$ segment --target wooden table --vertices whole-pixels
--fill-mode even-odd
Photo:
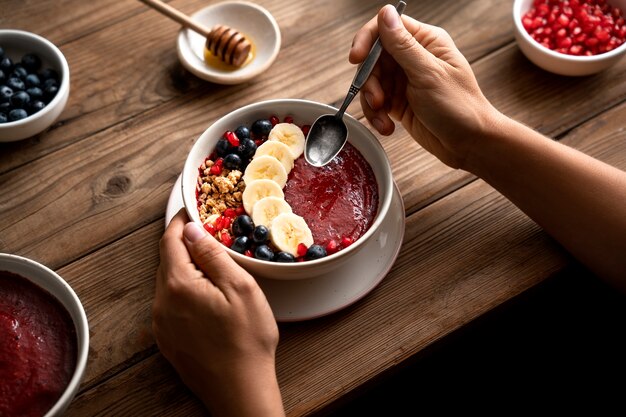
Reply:
[[[377,1],[312,1],[259,0],[277,18],[284,43],[275,64],[256,80],[237,86],[220,86],[201,81],[182,68],[177,59],[175,42],[178,26],[136,0],[80,0],[40,1],[2,0],[0,26],[37,32],[57,44],[67,57],[72,72],[69,104],[54,127],[32,139],[0,145],[0,251],[31,257],[58,271],[74,288],[84,304],[90,323],[91,345],[88,365],[82,388],[68,411],[69,416],[118,415],[201,415],[206,413],[157,350],[151,331],[151,307],[158,256],[157,243],[163,231],[166,203],[188,152],[197,137],[218,117],[243,105],[270,98],[303,98],[338,106],[356,70],[346,59],[353,35],[385,3]],[[379,138],[388,153],[406,209],[406,231],[400,255],[383,282],[359,302],[328,316],[313,320],[280,325],[281,338],[277,357],[278,375],[288,416],[319,414],[358,388],[484,314],[574,263],[564,250],[526,216],[484,182],[463,171],[452,170],[436,160],[399,128],[393,136]],[[522,55],[512,36],[512,1],[409,0],[406,14],[446,28],[469,60],[487,97],[503,112],[556,139],[625,170],[626,166],[626,59],[602,74],[579,78],[559,77],[538,69]],[[186,13],[193,13],[209,1],[173,0],[169,3]],[[365,122],[357,99],[347,111]]]

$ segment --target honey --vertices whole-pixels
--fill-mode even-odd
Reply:
[[[254,58],[256,54],[256,46],[254,42],[250,41],[251,47],[247,57],[244,62],[241,66],[237,66],[229,64],[213,54],[205,45],[204,50],[204,60],[207,65],[214,69],[226,72],[231,72],[244,67],[250,63]]]

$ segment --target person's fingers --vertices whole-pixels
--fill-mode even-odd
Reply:
[[[395,125],[383,107],[377,110],[373,110],[369,105],[363,95],[361,95],[360,100],[363,111],[366,118],[374,127],[380,134],[387,136],[393,133],[395,129]]]
[[[183,239],[192,259],[197,266],[212,283],[223,290],[226,287],[236,287],[244,281],[253,280],[251,276],[228,255],[222,245],[201,226],[194,222],[190,222],[184,225],[183,234]]]
[[[386,52],[390,54],[407,75],[407,78],[417,77],[427,68],[432,65],[433,57],[431,53],[424,48],[413,35],[422,31],[421,35],[425,35],[426,27],[414,20],[412,33],[405,27],[402,20],[394,7],[390,5],[386,5],[380,11],[378,15],[378,30],[381,42]]]
[[[358,64],[364,61],[378,36],[378,27],[377,17],[375,16],[369,21],[355,34],[349,54],[349,62],[353,64]]]
[[[374,110],[378,110],[384,106],[385,98],[385,93],[382,86],[377,73],[378,71],[374,71],[367,80],[360,90],[360,94],[366,101],[369,107]]]
[[[186,266],[191,263],[191,258],[182,240],[183,228],[188,219],[185,209],[181,209],[172,219],[160,240],[159,248],[160,250],[160,262],[159,271],[157,274],[157,280],[163,280],[169,277],[174,276]]]

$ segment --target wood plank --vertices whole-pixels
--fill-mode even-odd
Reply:
[[[188,149],[210,122],[245,102],[224,90],[205,97],[198,97],[192,105],[186,97],[177,97],[135,117],[36,160],[18,170],[11,170],[0,176],[2,219],[0,249],[40,260],[54,267],[65,264],[142,226],[155,220],[162,215],[171,187],[181,169]],[[608,71],[592,77],[576,78],[558,77],[547,74],[530,65],[515,46],[511,45],[477,63],[474,68],[487,96],[504,112],[551,135],[562,134],[580,122],[625,99],[626,94],[626,59]],[[470,181],[468,174],[453,171],[428,155],[400,129],[397,134],[381,140],[392,161],[395,177],[406,200],[408,211],[412,212]],[[298,81],[286,87],[276,87],[284,97],[292,97],[303,93],[312,99],[328,98],[328,93],[316,84],[306,87],[308,75],[289,68],[283,75]],[[253,101],[265,99],[267,91],[260,84],[247,86],[247,97]],[[63,251],[51,246],[47,239],[53,237]],[[9,150],[1,157],[15,158],[15,153]]]
[[[275,64],[259,78],[240,86],[220,86],[202,81],[189,73],[178,62],[175,49],[177,24],[150,10],[135,0],[109,3],[77,2],[73,4],[66,1],[59,7],[49,2],[42,6],[41,16],[47,21],[41,29],[38,20],[29,19],[39,3],[15,4],[17,25],[28,30],[50,32],[52,42],[58,42],[70,65],[71,77],[71,91],[68,105],[57,123],[47,131],[27,140],[0,145],[0,174],[79,141],[174,99],[185,108],[203,106],[221,108],[222,114],[242,105],[268,98],[307,98],[326,103],[336,103],[343,98],[356,69],[346,61],[353,36],[357,29],[374,15],[381,3],[370,0],[355,5],[348,2],[308,2],[302,1],[295,7],[282,1],[264,1],[258,2],[274,14],[281,28],[283,46]],[[416,16],[423,16],[433,23],[447,27],[453,35],[459,35],[459,47],[466,47],[471,59],[481,56],[496,47],[493,39],[511,40],[511,28],[505,24],[510,5],[503,0],[491,5],[449,1],[410,3],[408,12]],[[488,7],[494,24],[473,28],[470,18]],[[186,12],[197,10],[204,3],[197,1],[175,1],[172,5]],[[337,15],[344,18],[342,26],[335,23]],[[55,30],[52,22],[60,22]],[[68,32],[74,37],[66,40]],[[206,118],[207,124],[215,119]]]
[[[376,289],[361,301],[332,315],[311,321],[280,325],[281,337],[278,354],[278,374],[289,416],[306,415],[323,407],[361,384],[409,357],[479,316],[540,282],[570,263],[570,257],[535,224],[483,181],[477,180],[408,217],[404,242],[400,255],[390,273]],[[205,412],[173,374],[159,354],[138,362],[133,356],[150,351],[149,318],[148,306],[153,296],[153,276],[156,265],[156,246],[146,251],[145,247],[159,235],[161,225],[154,223],[60,270],[84,297],[92,328],[92,350],[99,353],[90,357],[86,385],[91,387],[78,396],[69,411],[69,415],[96,415],[105,413],[108,408],[135,410],[136,403],[150,404],[140,415],[201,415]],[[626,170],[626,133],[621,122],[626,116],[626,102],[570,132],[563,142]],[[109,310],[130,311],[128,324],[110,320]],[[108,302],[104,304],[95,298],[104,282],[110,286]],[[364,334],[362,329],[370,327],[379,322],[377,334]],[[125,371],[124,366],[136,363]]]

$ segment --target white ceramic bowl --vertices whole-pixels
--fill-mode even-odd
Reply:
[[[626,53],[626,43],[611,51],[593,56],[577,56],[569,55],[557,52],[543,46],[533,39],[524,28],[522,24],[522,18],[531,7],[534,0],[515,0],[513,7],[513,16],[516,40],[521,50],[527,57],[531,61],[538,66],[546,70],[557,74],[571,76],[579,76],[590,75],[601,71],[617,63]],[[626,13],[626,0],[609,0],[608,3],[619,8]]]
[[[344,120],[348,128],[350,142],[363,156],[371,166],[377,181],[379,197],[379,204],[377,214],[370,228],[356,241],[346,248],[323,258],[310,261],[291,263],[277,263],[251,258],[226,248],[230,256],[253,275],[265,278],[289,280],[310,278],[328,273],[349,262],[353,255],[357,253],[379,228],[390,207],[393,189],[393,182],[390,164],[384,149],[373,134],[363,125],[349,115],[345,115]],[[310,124],[322,114],[335,114],[337,109],[326,105],[310,101],[293,99],[279,99],[260,102],[243,107],[224,116],[212,124],[198,139],[193,146],[185,162],[181,180],[183,201],[189,218],[200,223],[196,200],[196,189],[198,170],[206,157],[213,151],[218,140],[226,130],[233,130],[241,124],[250,125],[258,119],[276,115],[280,118],[290,114],[298,124]]]
[[[70,76],[68,64],[63,54],[56,46],[46,39],[38,35],[26,31],[5,29],[0,29],[0,44],[4,49],[6,55],[12,58],[15,63],[26,53],[36,53],[42,60],[42,68],[53,68],[61,77],[58,93],[43,109],[21,120],[0,124],[0,142],[15,141],[31,137],[41,132],[54,123],[65,107],[69,96],[70,86]]]
[[[259,75],[269,68],[276,58],[281,47],[281,35],[278,24],[272,15],[267,10],[255,3],[243,1],[222,1],[208,6],[193,14],[192,18],[210,29],[217,24],[223,24],[239,31],[251,39],[254,46],[254,59],[240,68],[232,69],[224,69],[207,65],[204,59],[204,50],[206,38],[189,29],[181,29],[178,36],[177,45],[178,56],[184,67],[198,77],[211,82],[228,85],[243,83]]]
[[[88,356],[89,342],[89,326],[83,306],[76,294],[66,281],[51,269],[35,261],[16,255],[0,253],[0,271],[7,271],[22,276],[51,294],[63,305],[70,315],[74,323],[77,339],[77,348],[76,367],[69,383],[62,395],[44,417],[53,417],[62,416],[77,393],[84,374]]]

